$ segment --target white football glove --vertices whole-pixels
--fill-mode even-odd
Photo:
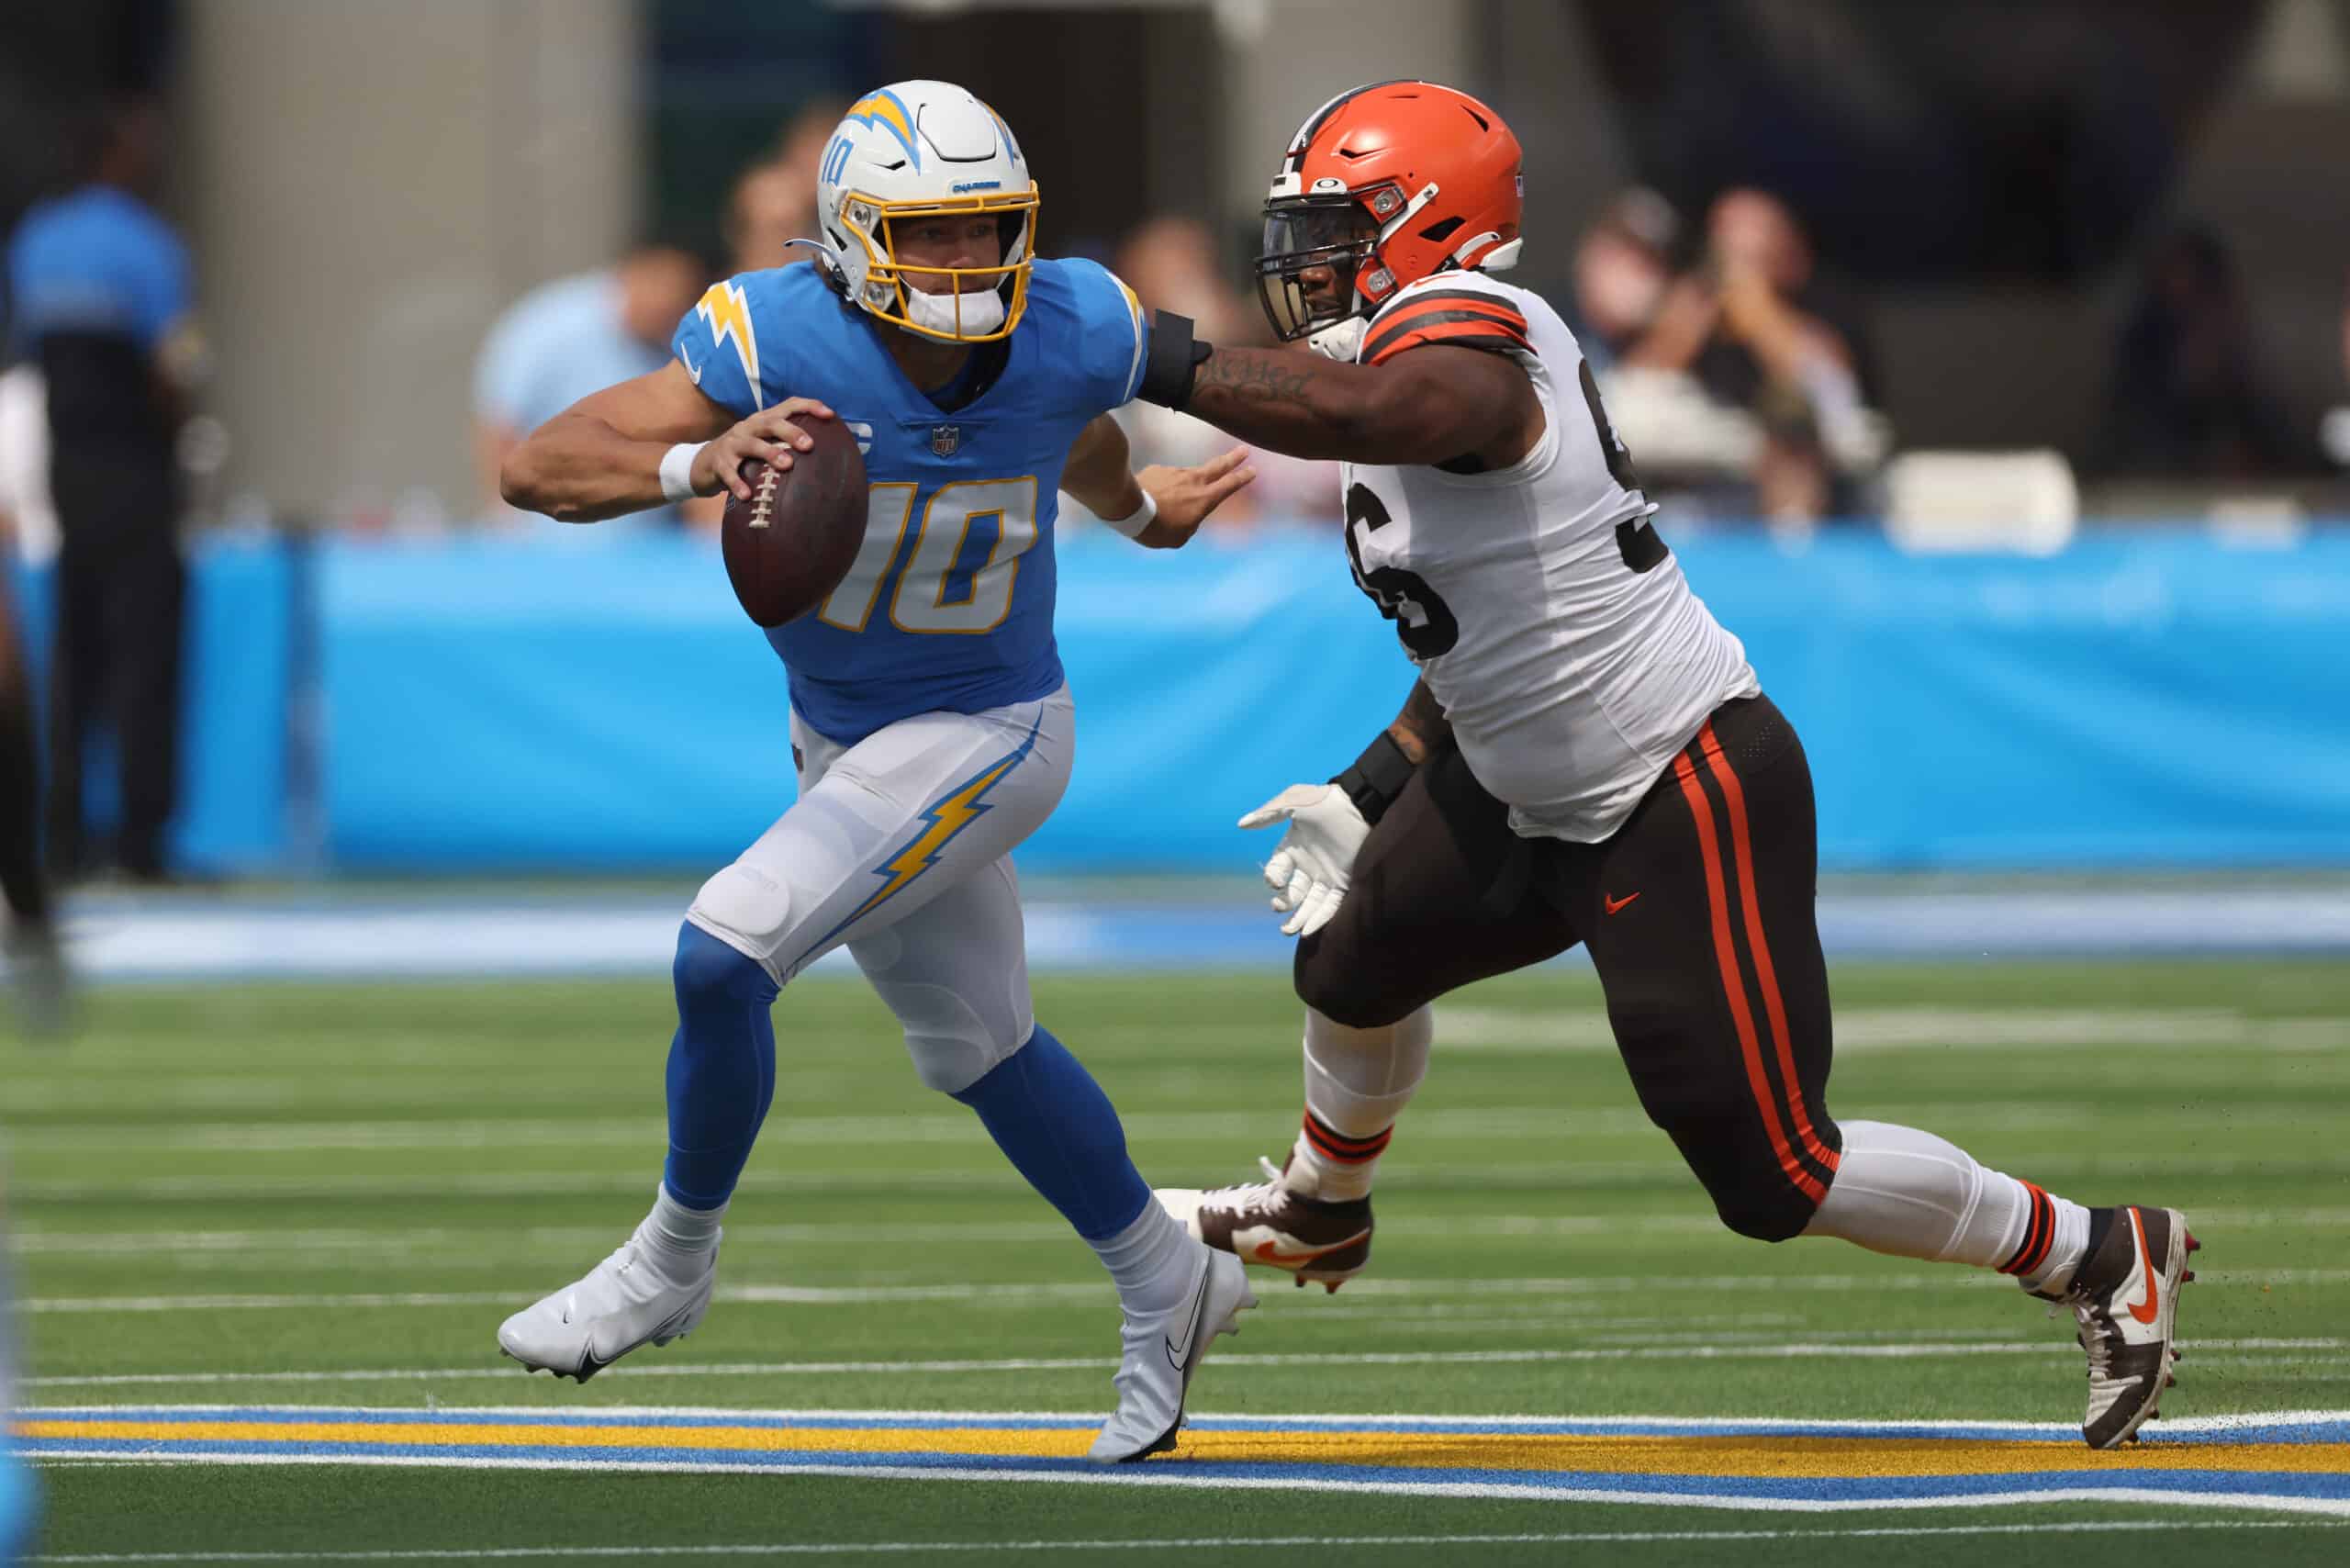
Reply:
[[[1334,784],[1294,784],[1237,821],[1247,830],[1286,822],[1287,830],[1263,871],[1267,883],[1276,890],[1270,907],[1290,916],[1281,928],[1282,934],[1302,936],[1319,931],[1335,913],[1348,890],[1353,861],[1371,828],[1349,797]]]

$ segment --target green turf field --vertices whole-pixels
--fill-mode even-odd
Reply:
[[[884,1010],[855,981],[810,980],[779,1003],[777,1105],[730,1218],[718,1308],[689,1341],[637,1355],[585,1387],[525,1375],[495,1354],[496,1323],[622,1240],[657,1180],[668,996],[658,983],[116,991],[91,1002],[88,1032],[64,1054],[1,1047],[29,1406],[432,1408],[1105,1413],[1116,1342],[1113,1300],[1091,1257],[1002,1163],[968,1112],[918,1087]],[[1608,1045],[1589,975],[1562,969],[1483,986],[1442,1010],[1432,1076],[1382,1168],[1375,1271],[1333,1298],[1259,1274],[1263,1305],[1204,1366],[1192,1400],[1196,1417],[1365,1414],[2078,1421],[2085,1380],[2068,1329],[2000,1280],[1811,1241],[1770,1248],[1730,1237],[1635,1102]],[[158,1561],[194,1552],[526,1553],[522,1561],[679,1561],[649,1549],[744,1547],[728,1560],[1251,1562],[1318,1548],[1372,1562],[1852,1562],[1894,1550],[1917,1562],[2350,1561],[2341,1518],[2086,1503],[1818,1513],[1386,1493],[776,1474],[122,1462],[45,1462],[49,1554]],[[2183,1205],[2207,1245],[2180,1317],[2189,1353],[2166,1417],[2350,1407],[2350,969],[2316,962],[1843,969],[1833,1110],[1932,1127],[1994,1164],[2082,1199]],[[1145,1175],[1169,1182],[1240,1181],[1295,1127],[1297,1013],[1281,975],[1042,980],[1037,1013],[1093,1067],[1121,1107]],[[2102,1459],[2123,1485],[2148,1450]],[[1180,1480],[1182,1457],[1143,1468]]]

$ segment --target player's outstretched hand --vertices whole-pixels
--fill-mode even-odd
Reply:
[[[744,461],[764,459],[780,471],[792,467],[794,451],[806,451],[812,442],[795,420],[834,418],[829,407],[814,398],[792,398],[770,409],[759,410],[705,444],[696,455],[689,474],[696,495],[713,496],[723,490],[744,501],[751,498],[751,487],[739,475]]]
[[[1224,502],[1255,479],[1257,471],[1248,464],[1248,447],[1237,446],[1203,464],[1187,467],[1151,465],[1140,470],[1135,477],[1157,503],[1158,511],[1140,542],[1157,548],[1177,548],[1187,543],[1205,520]]]
[[[1270,907],[1290,916],[1281,928],[1282,935],[1309,935],[1322,928],[1336,913],[1348,890],[1353,863],[1371,827],[1350,798],[1333,784],[1294,784],[1237,821],[1244,830],[1286,823],[1287,830],[1264,870],[1265,879],[1275,890]]]

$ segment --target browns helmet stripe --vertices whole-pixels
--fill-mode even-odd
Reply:
[[[1345,104],[1367,93],[1384,87],[1406,84],[1417,84],[1420,79],[1396,78],[1360,84],[1331,98],[1311,116],[1300,129],[1289,149],[1284,162],[1284,173],[1294,172],[1311,145],[1315,136]]]

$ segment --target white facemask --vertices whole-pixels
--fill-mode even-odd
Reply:
[[[916,325],[944,334],[979,337],[1001,330],[1007,311],[1000,291],[993,288],[958,295],[931,295],[909,286],[906,292],[908,319]]]

